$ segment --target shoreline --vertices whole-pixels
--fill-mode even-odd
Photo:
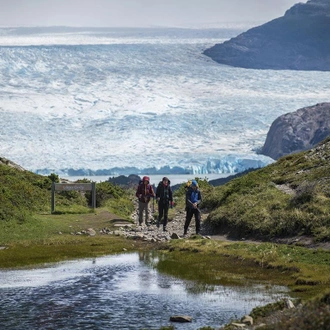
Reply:
[[[189,180],[197,178],[203,179],[207,178],[209,181],[228,177],[229,176],[237,174],[238,173],[214,173],[210,174],[162,174],[152,175],[146,174],[151,178],[151,183],[157,186],[164,176],[168,177],[171,182],[171,186],[178,184],[181,184]],[[120,176],[116,176],[107,175],[105,176],[59,176],[63,179],[71,181],[86,179],[97,182],[101,182],[106,181],[110,178],[116,178]],[[142,178],[144,175],[137,175]],[[128,177],[127,174],[123,176]]]

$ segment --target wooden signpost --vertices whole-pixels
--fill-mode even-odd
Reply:
[[[55,213],[55,191],[92,191],[92,209],[96,208],[96,186],[95,182],[89,183],[54,183],[53,181],[52,186],[51,207],[51,213]]]

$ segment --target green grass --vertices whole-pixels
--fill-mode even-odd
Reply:
[[[144,246],[142,242],[132,242],[123,238],[101,234],[100,230],[105,227],[113,230],[115,222],[119,220],[125,221],[124,218],[118,217],[111,213],[110,213],[106,207],[80,214],[71,213],[69,214],[52,214],[48,213],[40,214],[36,214],[22,223],[14,221],[0,221],[0,245],[7,248],[0,250],[0,268],[9,268],[40,264],[41,263],[88,257],[92,257],[126,251],[138,250]],[[90,236],[87,234],[78,234],[86,232],[88,228],[92,228],[96,231],[96,236]]]
[[[278,237],[287,237],[301,235],[305,235],[313,237],[315,241],[330,241],[330,162],[330,140],[326,140],[319,147],[309,151],[285,157],[266,167],[249,173],[241,177],[232,180],[226,184],[208,191],[208,194],[204,194],[203,207],[208,209],[210,213],[205,223],[216,232],[228,233],[237,237],[253,237],[267,239]],[[285,185],[293,191],[296,195],[291,195],[279,189],[278,185]]]
[[[57,239],[49,239],[32,244],[29,242],[23,242],[10,247],[9,249],[0,251],[0,268],[13,268],[31,266],[62,261],[106,255],[117,253],[122,253],[125,251],[135,251],[138,247],[138,245],[133,245],[125,239],[117,237],[78,237],[74,239],[66,237]]]
[[[310,249],[296,246],[266,243],[227,242],[201,239],[196,236],[188,240],[173,240],[162,250],[164,254],[157,267],[161,271],[182,278],[199,282],[202,287],[205,283],[217,285],[242,285],[248,282],[255,283],[268,283],[287,286],[291,290],[290,294],[297,308],[290,310],[286,309],[284,301],[280,301],[253,309],[250,314],[254,320],[254,324],[263,323],[267,325],[259,329],[267,330],[293,329],[310,330],[318,329],[327,330],[330,326],[330,294],[329,290],[330,284],[330,251]],[[236,329],[236,326],[227,325],[222,329],[231,330]],[[268,321],[267,317],[271,317],[273,324]],[[197,284],[194,290],[198,290]]]
[[[290,287],[294,297],[306,300],[316,296],[330,286],[330,251],[322,250],[314,250],[306,248],[281,244],[262,243],[230,242],[194,238],[187,240],[173,240],[165,249],[166,258],[159,265],[159,269],[163,271],[170,269],[172,275],[214,284],[239,284],[243,278],[247,280],[268,281]]]

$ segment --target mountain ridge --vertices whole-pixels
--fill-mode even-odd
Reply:
[[[251,29],[221,44],[217,44],[210,48],[206,49],[203,53],[219,63],[237,67],[256,69],[293,70],[305,70],[330,71],[330,36],[325,32],[330,30],[330,3],[324,0],[310,0],[305,4],[299,3],[287,10],[284,16],[275,19],[260,26]]]

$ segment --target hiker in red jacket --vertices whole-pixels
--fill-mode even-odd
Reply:
[[[145,223],[148,227],[149,225],[149,204],[151,197],[155,197],[155,194],[153,189],[151,185],[150,184],[150,179],[148,176],[144,176],[137,188],[136,194],[136,198],[137,196],[139,200],[139,225],[142,226],[143,220],[143,212],[145,212]]]

